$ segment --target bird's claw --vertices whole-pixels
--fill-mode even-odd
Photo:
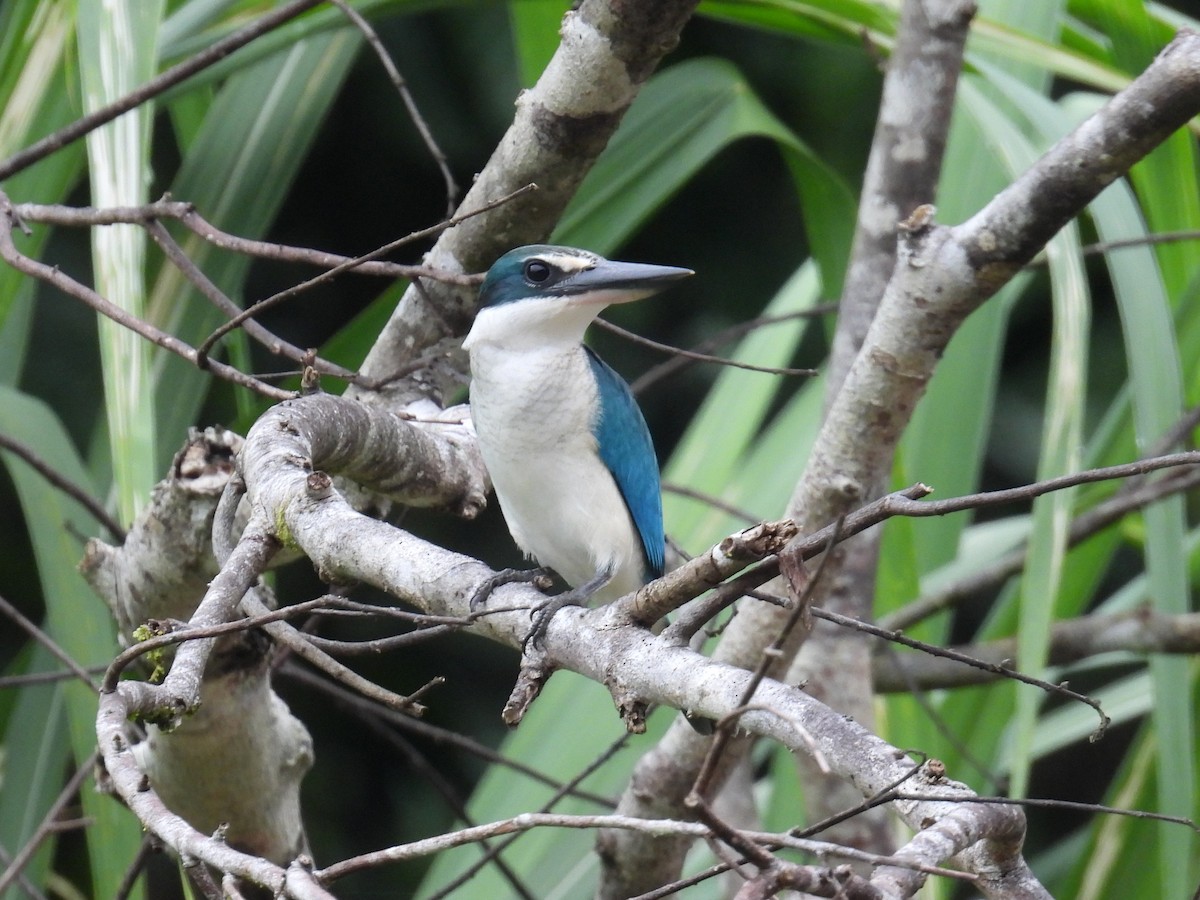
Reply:
[[[491,594],[499,587],[506,584],[523,582],[532,584],[540,590],[544,590],[551,586],[552,582],[547,569],[539,568],[524,570],[510,568],[497,571],[483,582],[476,590],[469,601],[469,610],[474,613],[487,602]]]
[[[541,649],[550,621],[557,612],[565,607],[583,605],[584,599],[576,590],[569,590],[548,599],[531,610],[531,627],[522,644],[522,653],[527,653],[530,649],[537,650]]]

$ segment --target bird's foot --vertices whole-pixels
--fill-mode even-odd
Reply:
[[[531,610],[531,627],[523,642],[522,649],[523,653],[528,653],[529,649],[538,650],[541,646],[551,620],[558,611],[569,606],[583,606],[589,597],[576,588],[546,599]]]
[[[549,569],[542,567],[525,570],[508,568],[496,572],[482,583],[472,596],[469,602],[469,608],[473,614],[487,602],[491,594],[500,586],[512,583],[529,583],[543,591],[549,589],[553,583]]]
[[[522,645],[523,653],[527,654],[529,649],[538,650],[543,642],[550,621],[557,612],[566,606],[584,606],[596,592],[607,584],[613,578],[613,568],[610,564],[600,567],[592,578],[583,584],[548,599],[531,610],[532,626]]]

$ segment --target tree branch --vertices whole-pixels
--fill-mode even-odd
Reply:
[[[196,350],[183,341],[130,314],[92,289],[71,278],[60,270],[21,254],[13,241],[12,229],[19,220],[7,195],[0,191],[0,258],[18,271],[47,283],[84,303],[101,314],[158,346],[179,356],[194,365],[200,365],[200,358]],[[293,396],[291,392],[280,390],[219,361],[208,360],[207,367],[215,375],[275,400],[281,400]]]
[[[62,148],[220,61],[242,47],[319,4],[323,0],[293,0],[221,39],[202,51],[163,72],[136,90],[56,131],[0,163],[0,182]]]
[[[1200,654],[1200,612],[1171,616],[1146,605],[1127,612],[1108,615],[1091,615],[1056,623],[1051,632],[1048,661],[1049,665],[1064,665],[1106,653],[1167,654]],[[884,693],[942,689],[988,683],[1007,676],[945,658],[915,654],[881,653],[874,658],[875,689]],[[1016,657],[1016,639],[1006,639],[951,648],[956,652],[991,666],[1007,668]]]
[[[968,30],[977,9],[974,0],[908,0],[902,4],[895,48],[887,62],[881,101],[858,208],[856,227],[829,358],[825,407],[829,410],[862,346],[895,267],[898,224],[920,205],[935,200]],[[875,716],[869,645],[856,634],[824,629],[809,635],[788,678],[808,680],[814,693],[870,727]],[[818,605],[857,619],[871,618],[881,533],[874,531],[836,551],[836,571],[813,601]],[[802,758],[799,764],[810,818],[820,819],[846,806],[849,797],[845,786],[822,777]],[[845,842],[886,853],[896,841],[885,816],[877,810],[843,825]],[[891,471],[889,457],[879,456],[875,470],[862,472],[860,503],[885,493]],[[788,510],[795,515],[802,507],[797,504]]]
[[[951,228],[934,224],[932,207],[920,207],[902,225],[898,261],[866,338],[817,435],[804,474],[788,506],[804,537],[867,499],[882,473],[890,472],[895,448],[945,349],[963,321],[1024,266],[1042,246],[1104,188],[1200,110],[1200,35],[1183,32],[1124,90],[1052,148],[1037,163],[968,222]],[[663,799],[667,790],[686,791],[703,758],[702,739],[674,722],[655,757],[661,772],[654,774],[648,762],[634,776],[640,786],[627,791],[619,811],[624,813],[681,816],[682,792],[670,803]],[[745,604],[725,632],[713,657],[741,668],[753,667],[787,614],[765,603]],[[612,896],[630,893],[625,886],[618,886]],[[644,784],[654,784],[663,790],[647,792]]]
[[[369,583],[416,604],[431,615],[469,615],[469,600],[492,572],[481,564],[356,513],[334,492],[305,497],[309,466],[327,463],[306,444],[303,425],[284,431],[264,420],[249,434],[242,458],[247,490],[257,508],[270,509],[277,525],[328,577]],[[628,623],[619,605],[593,610],[565,609],[551,620],[544,640],[547,664],[567,668],[608,685],[613,695],[689,709],[706,718],[718,719],[739,707],[752,677],[749,672],[718,663]],[[871,795],[913,765],[903,754],[808,696],[769,679],[758,686],[755,708],[742,711],[740,724],[748,730],[783,741],[789,747],[807,752],[816,747],[837,774],[850,779],[864,792]],[[954,855],[1001,827],[978,867],[1002,875],[1025,867],[1016,848],[1005,836],[1022,816],[992,811],[981,817],[977,810],[959,819],[938,847]],[[470,630],[518,647],[530,627],[526,610],[543,598],[539,592],[526,586],[506,585],[496,589],[488,615],[477,620]],[[912,808],[904,816],[915,827],[927,810]]]

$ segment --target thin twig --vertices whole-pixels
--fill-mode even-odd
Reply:
[[[255,303],[216,329],[199,345],[198,352],[208,354],[217,341],[240,326],[244,321],[318,285],[334,279],[339,275],[368,261],[375,260],[404,245],[439,233],[468,219],[494,209],[536,189],[536,185],[530,183],[504,196],[491,201],[474,210],[454,216],[442,222],[395,240],[363,255],[346,261],[316,276]]]
[[[7,195],[0,191],[0,257],[15,269],[49,284],[84,303],[99,313],[157,345],[179,356],[193,365],[200,365],[197,351],[182,340],[129,313],[88,287],[71,278],[56,268],[46,265],[19,252],[14,244],[11,231],[14,222],[15,212]],[[284,391],[244,373],[222,362],[210,361],[208,367],[213,374],[247,388],[274,400],[283,400],[296,396],[293,392]]]
[[[26,444],[0,433],[0,447],[15,454],[34,469],[53,486],[67,495],[83,506],[91,516],[119,542],[124,542],[127,532],[89,492],[63,475]]]
[[[793,321],[797,319],[817,317],[837,311],[837,304],[822,304],[807,310],[772,316],[764,316],[738,323],[710,336],[693,347],[693,351],[702,354],[712,351],[759,328]],[[639,394],[647,389],[653,384],[692,364],[694,360],[684,356],[673,356],[672,358],[650,369],[631,383],[631,388],[635,394]],[[609,324],[602,320],[596,320],[603,326]]]
[[[983,492],[937,501],[920,501],[897,497],[892,503],[892,513],[900,515],[916,517],[940,516],[956,512],[992,507],[1035,498],[1056,491],[1084,484],[1139,476],[1162,469],[1200,464],[1200,451],[1187,451],[1154,457],[1123,464],[1095,468],[1040,481],[1014,488]]]
[[[1140,477],[1132,478],[1110,497],[1082,513],[1072,521],[1067,538],[1067,548],[1073,547],[1132,512],[1173,494],[1184,492],[1200,484],[1200,468],[1171,472],[1156,480],[1147,481]],[[891,629],[905,629],[965,599],[998,587],[1023,568],[1028,550],[1027,546],[1022,546],[1004,555],[992,563],[933,593],[926,594],[881,619],[879,625]]]
[[[1033,808],[1062,809],[1090,813],[1097,813],[1163,822],[1184,826],[1200,834],[1200,824],[1190,818],[1146,811],[1121,808],[1098,804],[1043,798],[1016,798],[977,796],[948,797],[944,795],[898,792],[891,799],[921,802],[951,800],[955,802],[991,805],[1015,805]]]
[[[658,342],[637,334],[603,319],[596,319],[596,325],[634,344],[694,362],[709,363],[761,373],[785,376],[814,376],[818,373],[816,369],[806,368],[789,368],[761,366],[732,359],[695,351],[687,350]]]
[[[210,303],[227,316],[235,316],[241,313],[241,308],[215,285],[186,254],[159,220],[150,219],[143,225],[167,258]],[[272,354],[279,355],[305,365],[312,365],[321,373],[348,380],[355,380],[356,373],[314,355],[311,351],[297,346],[276,335],[255,320],[249,320],[245,329],[249,337],[268,349]],[[207,358],[202,356],[202,362],[206,364]]]
[[[158,220],[177,221],[209,245],[223,250],[264,259],[329,268],[353,261],[354,257],[318,250],[246,238],[223,231],[206,220],[190,202],[173,200],[167,195],[159,200],[135,207],[72,207],[63,205],[22,203],[13,205],[19,220],[70,227],[87,227],[120,224],[144,225],[148,222]],[[479,283],[478,275],[467,275],[422,265],[412,265],[380,260],[371,260],[359,263],[346,271],[355,274],[392,279],[421,277],[461,286],[469,286]]]
[[[839,542],[842,519],[834,523],[828,541],[828,545],[815,573],[808,580],[784,624],[770,645],[763,651],[758,664],[739,699],[736,709],[718,723],[716,732],[698,772],[685,804],[691,807],[705,802],[721,756],[735,733],[738,719],[749,706],[758,687],[777,663],[793,631],[809,613],[811,600],[832,556],[829,551]]]
[[[423,753],[419,752],[409,741],[375,717],[364,717],[363,721],[367,728],[391,746],[413,770],[416,777],[422,783],[430,786],[439,795],[458,821],[469,827],[479,824],[472,816],[459,793]],[[535,900],[535,896],[526,886],[519,875],[499,854],[500,847],[485,839],[479,843],[485,854],[484,861],[494,861],[497,868],[514,893],[524,900]],[[475,875],[481,864],[477,863],[458,877],[455,882],[464,882]],[[450,891],[446,890],[428,895],[427,900],[436,900]]]
[[[356,716],[364,719],[371,716],[384,720],[396,727],[439,746],[458,750],[490,765],[499,765],[556,791],[562,788],[563,784],[540,770],[504,756],[488,746],[452,731],[397,712],[360,695],[302,666],[288,663],[281,669],[283,675],[324,694]],[[569,795],[608,809],[613,805],[607,797],[574,789]]]
[[[665,492],[696,500],[706,505],[735,517],[747,525],[752,525],[762,521],[760,517],[724,501],[710,494],[682,485],[664,482],[661,489]]]
[[[620,815],[575,815],[544,813],[523,813],[511,818],[428,838],[343,860],[315,872],[315,876],[323,885],[376,865],[420,858],[447,849],[477,842],[485,838],[524,832],[535,828],[550,827],[581,829],[624,829],[652,836],[681,836],[693,838],[711,837],[711,830],[703,823],[664,819],[649,819]],[[777,844],[817,855],[859,861],[878,866],[893,866],[966,881],[974,880],[974,875],[901,858],[867,852],[827,842],[798,839],[786,834],[744,831],[745,838],[764,846]]]
[[[897,631],[890,631],[860,620],[814,606],[812,612],[813,616],[841,626],[850,628],[939,657],[950,659],[968,666],[1036,687],[1048,693],[1057,694],[1091,706],[1100,718],[1100,725],[1088,738],[1093,743],[1103,738],[1111,721],[1098,701],[1086,695],[1069,689],[1065,683],[1055,684],[1024,674],[1006,666],[981,660],[964,653],[913,639]]]
[[[0,874],[0,894],[21,873],[44,841],[54,833],[54,824],[67,804],[79,791],[84,782],[91,774],[96,764],[98,753],[94,751],[90,757],[78,766],[74,774],[47,811],[40,824],[22,848],[14,856],[5,871]]]
[[[894,794],[897,788],[917,775],[927,760],[927,755],[918,751],[906,750],[907,755],[921,757],[911,768],[882,789],[854,806],[836,813],[806,827],[790,829],[789,834],[799,838],[811,837],[847,820],[894,799]]]
[[[51,671],[5,676],[0,676],[0,690],[11,689],[18,689],[29,686],[51,684],[80,677],[74,672],[63,670],[61,671]],[[83,669],[90,675],[94,676],[103,674],[105,666],[94,666]]]
[[[319,4],[322,0],[293,0],[218,41],[186,60],[174,66],[112,103],[74,121],[0,163],[0,182],[142,104],[195,74],[215,64],[240,48]]]
[[[5,598],[0,595],[0,613],[6,616],[43,646],[72,672],[75,677],[91,688],[95,693],[100,689],[87,670],[80,666],[78,662],[52,638]]]
[[[155,852],[156,840],[150,834],[145,834],[136,855],[128,867],[120,885],[115,893],[114,900],[127,900],[149,861],[151,854]]]
[[[451,171],[446,156],[434,139],[430,128],[419,110],[403,77],[377,34],[366,19],[344,0],[331,0],[361,32],[381,63],[401,98],[412,121],[427,149],[437,165],[445,183],[447,199],[447,217],[452,216],[456,205],[459,189]]]
[[[140,641],[123,650],[108,664],[101,690],[109,694],[116,690],[123,672],[136,660],[147,653],[188,641],[220,637],[263,626],[271,622],[306,613],[327,601],[320,599],[301,602],[260,615],[203,627],[193,627],[181,622],[163,623],[172,629]]]
[[[577,790],[579,785],[627,745],[630,735],[627,733],[620,736],[606,747],[570,780],[562,785],[542,806],[538,812],[548,814],[564,799],[570,796]],[[489,847],[482,858],[437,892],[431,895],[427,900],[439,900],[450,895],[481,870],[484,865],[493,860],[500,864],[499,855],[519,838],[519,834],[514,834],[494,845]],[[604,806],[611,807],[607,802]]]
[[[306,637],[285,621],[273,618],[262,622],[262,626],[272,638],[311,664],[363,694],[389,707],[415,715],[421,715],[425,708],[415,701],[415,697],[430,687],[442,682],[438,679],[431,681],[410,696],[402,696],[384,688],[345,666],[309,642]],[[241,601],[241,607],[253,618],[264,620],[272,611],[248,593]]]
[[[1200,654],[1200,613],[1167,614],[1148,606],[1109,615],[1094,613],[1056,622],[1050,630],[1047,665],[1062,666],[1102,654],[1123,652],[1129,654]],[[875,690],[882,693],[903,691],[909,693],[990,683],[1002,676],[989,670],[962,667],[955,662],[947,666],[940,660],[908,654],[890,654],[874,659]],[[1004,666],[1016,656],[1017,639],[1010,637],[952,648],[976,659]]]

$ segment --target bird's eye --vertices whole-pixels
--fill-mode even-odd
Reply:
[[[523,273],[526,280],[532,284],[544,284],[550,279],[552,272],[550,266],[541,260],[536,259],[525,262]]]

